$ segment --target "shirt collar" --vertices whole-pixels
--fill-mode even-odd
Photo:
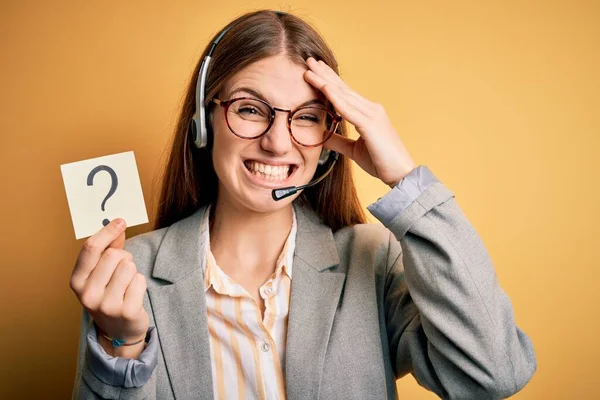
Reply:
[[[219,292],[226,292],[224,279],[228,277],[219,275],[215,258],[210,249],[209,223],[210,219],[211,205],[208,205],[203,217],[201,224],[201,233],[200,242],[206,243],[206,262],[204,265],[204,278],[205,292],[209,289],[211,285],[216,287]],[[295,209],[292,206],[292,218],[293,216],[292,227],[277,261],[275,271],[276,275],[282,271],[287,274],[291,281],[292,278],[292,270],[295,247],[295,242],[297,231],[297,223]]]

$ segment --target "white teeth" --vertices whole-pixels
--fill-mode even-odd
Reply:
[[[260,176],[264,179],[268,181],[278,181],[283,180],[287,178],[290,167],[290,165],[285,165],[275,166],[259,163],[255,161],[247,161],[246,165],[249,171],[255,175]]]

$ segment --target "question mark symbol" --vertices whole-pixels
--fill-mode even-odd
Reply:
[[[113,169],[108,166],[104,165],[99,165],[92,170],[89,174],[87,178],[87,185],[92,187],[94,177],[97,173],[101,171],[105,171],[109,173],[111,177],[111,185],[110,189],[108,193],[105,197],[101,204],[101,210],[105,212],[105,205],[107,200],[115,193],[118,186],[118,179],[117,175]],[[108,225],[110,221],[107,218],[102,221],[103,226]]]

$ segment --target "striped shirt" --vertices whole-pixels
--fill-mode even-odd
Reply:
[[[294,212],[292,228],[276,264],[274,272],[260,288],[259,292],[266,306],[262,317],[260,307],[250,294],[220,269],[210,249],[209,230],[209,207],[202,222],[201,235],[205,235],[207,245],[204,281],[211,352],[213,390],[215,399],[285,399],[285,354],[293,259],[296,231],[296,218]]]

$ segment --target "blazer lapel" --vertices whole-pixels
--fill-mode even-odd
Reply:
[[[208,335],[205,296],[203,282],[203,266],[205,262],[206,243],[201,243],[200,236],[201,222],[205,206],[191,216],[172,225],[167,231],[157,254],[153,277],[165,281],[164,285],[149,285],[148,291],[167,371],[176,399],[213,399],[210,344]]]
[[[295,205],[297,221],[297,234],[292,276],[291,295],[286,350],[286,386],[288,399],[318,398],[320,380],[333,321],[346,275],[342,272],[334,272],[329,269],[339,264],[339,258],[331,229],[320,221],[316,213],[302,205]]]

